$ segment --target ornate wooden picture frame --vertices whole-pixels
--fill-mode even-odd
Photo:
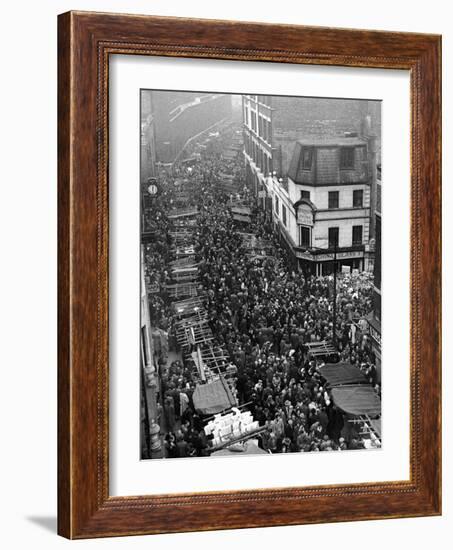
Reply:
[[[80,538],[298,524],[436,515],[441,514],[441,124],[441,38],[433,35],[202,20],[77,12],[59,15],[58,140],[59,275],[58,418],[58,532],[67,538]],[[410,480],[344,485],[126,497],[109,496],[109,340],[109,257],[108,118],[109,56],[113,54],[196,58],[409,70],[410,74],[411,118],[411,156],[410,393]]]

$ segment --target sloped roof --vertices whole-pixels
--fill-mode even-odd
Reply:
[[[362,147],[367,145],[366,140],[356,137],[330,136],[315,136],[311,137],[309,136],[299,140],[295,143],[293,153],[289,165],[287,176],[297,183],[300,182],[300,170],[299,170],[302,152],[303,148],[311,147],[316,148],[355,147]]]
[[[319,372],[331,386],[342,386],[350,384],[367,384],[368,382],[364,374],[360,370],[360,369],[349,363],[330,363],[319,368]]]
[[[363,139],[356,136],[355,137],[339,136],[314,136],[312,137],[308,136],[305,138],[300,139],[296,142],[305,147],[320,147],[324,146],[329,147],[333,147],[340,146],[338,147],[357,146],[363,146],[367,144],[366,140]]]
[[[201,384],[197,385],[193,394],[193,401],[195,409],[204,415],[213,415],[237,405],[236,401],[227,383],[221,378],[220,378],[212,382],[205,384]]]
[[[233,216],[233,220],[240,222],[247,223],[251,223],[251,217],[247,215],[233,213],[232,218]]]
[[[353,385],[351,386],[346,386],[336,387],[332,389],[332,398],[336,406],[348,414],[356,416],[367,415],[371,417],[375,417],[381,415],[381,400],[370,385]]]
[[[289,166],[288,171],[288,177],[292,179],[293,181],[297,181],[298,169],[303,146],[300,142],[296,142]]]

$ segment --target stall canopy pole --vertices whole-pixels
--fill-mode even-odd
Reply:
[[[333,339],[333,343],[336,349],[337,347],[337,305],[337,247],[337,238],[335,238],[334,245],[334,256],[333,265],[334,271],[333,278],[334,276],[333,283]]]

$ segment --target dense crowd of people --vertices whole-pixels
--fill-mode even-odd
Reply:
[[[310,276],[295,270],[287,263],[287,253],[245,186],[241,160],[225,160],[218,152],[204,153],[194,166],[182,168],[162,181],[162,191],[155,209],[149,213],[161,238],[145,247],[145,260],[148,272],[163,285],[170,282],[168,263],[171,259],[168,235],[169,222],[165,215],[177,202],[173,180],[183,178],[192,190],[189,202],[198,207],[197,223],[194,232],[194,243],[198,266],[200,292],[204,292],[209,324],[214,336],[214,344],[226,350],[232,364],[236,366],[235,392],[240,405],[245,404],[259,423],[267,428],[259,437],[259,446],[273,453],[343,450],[364,448],[364,441],[354,426],[345,420],[344,413],[335,407],[329,391],[319,373],[320,361],[312,358],[306,345],[322,341],[335,341],[338,349],[337,360],[346,361],[359,367],[379,394],[377,374],[367,335],[361,322],[372,310],[372,279],[369,273],[339,277],[337,291],[337,327],[333,327],[331,278]],[[190,360],[177,360],[168,365],[162,356],[160,369],[162,414],[160,422],[164,424],[166,452],[169,457],[209,455],[209,445],[203,430],[203,420],[193,406],[192,395],[198,381],[197,370]],[[218,173],[233,173],[241,201],[250,207],[252,222],[244,229],[234,219],[228,206],[231,196],[223,192],[218,184]],[[163,292],[150,295],[150,307],[153,323],[172,334],[174,321],[168,296]],[[266,255],[248,254],[242,232],[254,234],[257,239],[271,243]]]

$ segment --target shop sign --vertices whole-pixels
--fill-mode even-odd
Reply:
[[[309,260],[313,260],[313,256],[308,252],[302,252],[296,251],[296,257],[299,259]]]
[[[338,252],[337,255],[337,260],[345,259],[358,258],[362,258],[363,256],[363,252],[359,251],[352,251],[348,252]],[[333,252],[331,252],[333,253],[316,255],[315,258],[316,261],[326,261],[333,260],[334,256]]]
[[[302,204],[298,206],[297,213],[297,223],[301,225],[306,225],[313,226],[313,212],[310,206],[306,204]]]
[[[370,323],[369,326],[370,335],[375,342],[380,346],[381,346],[381,335]]]

